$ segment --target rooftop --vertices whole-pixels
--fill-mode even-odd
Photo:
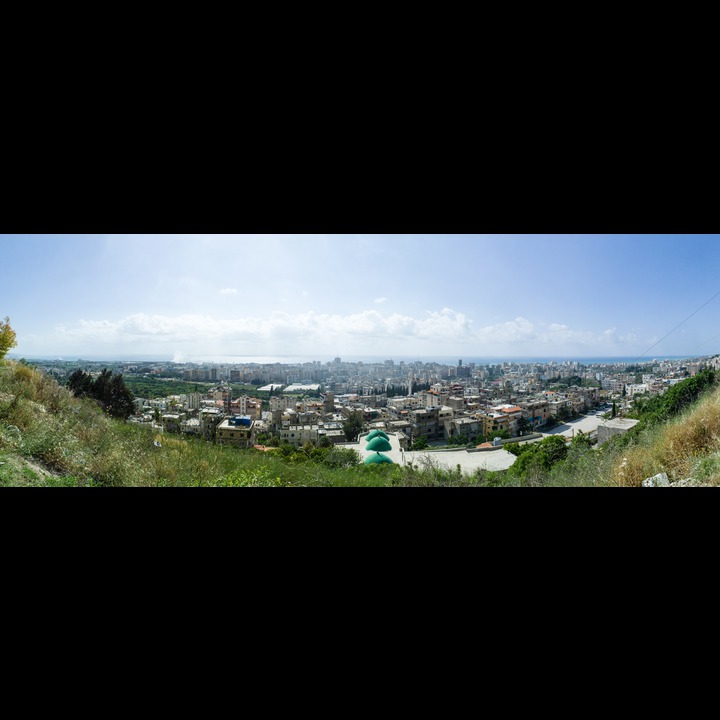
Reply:
[[[630,429],[638,424],[639,420],[627,418],[614,418],[603,423],[603,426],[612,428],[621,429]]]

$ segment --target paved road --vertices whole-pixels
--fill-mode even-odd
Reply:
[[[464,474],[472,474],[476,469],[481,468],[495,471],[508,468],[515,462],[516,457],[505,450],[499,450],[469,453],[465,450],[425,452],[421,451],[403,453],[400,449],[396,435],[387,432],[392,449],[383,453],[392,459],[397,464],[413,463],[421,467],[426,458],[448,469],[455,469],[459,464]],[[356,449],[364,459],[373,452],[365,450],[367,433],[360,436],[358,443],[343,445]]]
[[[587,434],[596,430],[598,426],[604,422],[601,415],[591,414],[587,414],[576,420],[567,422],[554,428],[547,432],[542,432],[543,436],[547,437],[560,434],[566,437],[573,437],[581,429],[583,433]]]
[[[459,464],[464,473],[469,474],[480,468],[496,471],[509,468],[515,461],[516,457],[505,450],[469,453],[465,450],[426,452],[421,451],[401,453],[396,435],[388,433],[392,449],[384,454],[391,458],[396,464],[406,464],[411,462],[421,466],[425,458],[429,458],[440,465],[448,469],[455,469]],[[558,434],[569,438],[574,436],[580,430],[587,434],[595,431],[603,421],[601,415],[592,413],[558,426],[543,434],[543,438]],[[343,445],[356,449],[364,459],[371,453],[365,450],[366,443],[366,434],[360,436],[358,443]]]

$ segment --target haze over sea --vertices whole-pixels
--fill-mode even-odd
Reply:
[[[464,365],[474,364],[479,365],[500,364],[509,362],[521,364],[534,363],[540,364],[574,362],[584,365],[601,364],[640,363],[652,361],[679,360],[700,356],[654,356],[638,358],[634,356],[600,357],[557,356],[505,357],[475,356],[460,357],[450,356],[377,356],[349,355],[340,357],[343,362],[362,362],[368,364],[381,364],[388,360],[393,360],[396,364],[402,361],[408,364],[419,362],[456,366],[461,358]],[[115,356],[85,355],[69,356],[27,356],[27,360],[61,360],[70,361],[81,360],[99,362],[105,361],[140,362],[157,362],[235,364],[300,364],[314,362],[326,363],[334,361],[333,357],[287,355],[249,356],[216,355],[198,356],[127,355]],[[8,356],[19,358],[16,352]]]
[[[453,356],[375,356],[350,355],[340,357],[343,362],[362,362],[368,364],[376,364],[391,360],[398,364],[401,360],[408,364],[416,362],[441,364],[455,366],[461,358],[463,365],[473,363],[477,365],[498,364],[506,362],[546,364],[552,362],[576,362],[587,365],[594,364],[609,364],[643,362],[654,360],[672,360],[685,359],[684,356],[672,357],[649,357],[638,360],[637,356],[607,357],[596,357],[592,358],[552,356],[540,357],[491,357],[471,356],[460,358]],[[195,359],[189,358],[184,362],[213,362],[219,364],[248,364],[252,363],[265,364],[299,364],[317,361],[322,363],[331,362],[335,358],[329,357],[299,356],[211,356]]]

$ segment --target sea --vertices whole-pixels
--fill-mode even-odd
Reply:
[[[392,359],[396,365],[402,362],[409,364],[418,362],[457,366],[461,359],[463,364],[490,365],[511,362],[522,364],[534,363],[543,364],[554,362],[559,364],[576,362],[583,365],[632,363],[656,361],[675,361],[689,359],[691,356],[668,356],[639,358],[635,356],[599,357],[543,356],[529,357],[506,357],[470,356],[461,358],[456,356],[426,356],[422,355],[408,356],[387,356],[344,355],[340,358],[344,362],[372,364],[381,364]],[[223,356],[184,357],[184,362],[227,364],[300,364],[318,362],[323,365],[334,360],[334,357],[327,357],[286,355],[242,356],[222,355]]]
[[[702,356],[663,356],[638,358],[634,356],[594,357],[566,356],[529,356],[523,357],[501,356],[466,356],[461,358],[456,356],[397,355],[383,356],[348,355],[340,357],[343,362],[374,364],[381,364],[392,359],[396,365],[402,362],[409,364],[419,362],[455,366],[462,360],[463,365],[494,365],[511,362],[521,364],[577,363],[583,365],[606,364],[632,364],[656,361],[679,361]],[[40,360],[140,362],[169,362],[203,364],[257,364],[261,365],[276,364],[294,365],[317,362],[323,365],[336,359],[328,356],[272,355],[207,355],[189,356],[135,355],[113,356],[86,355],[61,356],[27,356],[27,360]]]

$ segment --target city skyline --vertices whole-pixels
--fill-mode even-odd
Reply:
[[[215,356],[374,357],[619,357],[687,357],[720,353],[720,324],[717,320],[720,260],[720,235],[6,235],[0,236],[3,273],[0,316],[9,315],[18,340],[14,356],[164,357],[179,362]]]

